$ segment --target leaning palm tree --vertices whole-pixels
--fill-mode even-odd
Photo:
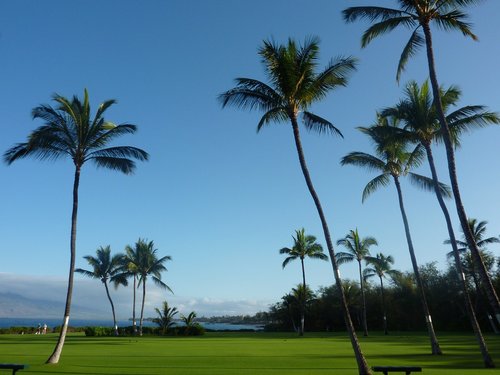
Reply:
[[[396,76],[398,80],[409,59],[416,54],[419,48],[425,45],[430,79],[433,93],[433,99],[447,156],[449,174],[456,208],[460,222],[473,258],[478,267],[479,275],[484,286],[490,306],[494,311],[498,322],[500,322],[500,302],[481,257],[480,251],[474,241],[473,235],[467,225],[467,215],[461,197],[456,171],[456,167],[452,133],[445,115],[436,71],[432,36],[431,29],[431,24],[445,31],[459,31],[465,36],[477,41],[476,35],[471,31],[471,26],[467,21],[468,15],[464,12],[464,8],[478,3],[482,0],[398,0],[401,9],[395,9],[373,6],[351,7],[343,11],[344,19],[349,23],[363,18],[375,23],[364,32],[362,39],[363,48],[375,38],[391,31],[399,26],[405,27],[413,30],[410,38],[401,55]],[[484,358],[486,367],[494,366]]]
[[[371,373],[360,347],[349,313],[347,304],[343,295],[342,282],[335,259],[335,253],[329,230],[322,206],[311,179],[305,158],[300,135],[299,122],[299,113],[307,130],[341,135],[340,131],[329,121],[308,111],[311,106],[325,97],[331,90],[347,84],[347,75],[356,69],[356,61],[352,58],[340,58],[329,63],[324,70],[317,73],[316,69],[318,64],[319,42],[317,38],[308,39],[301,47],[294,41],[290,39],[286,45],[279,45],[272,41],[265,41],[259,52],[270,83],[268,84],[255,79],[245,78],[236,79],[237,86],[232,89],[221,94],[219,98],[223,107],[230,105],[245,109],[258,109],[264,113],[257,126],[257,131],[273,122],[281,123],[290,121],[301,169],[320,218],[337,286],[341,295],[341,306],[360,374],[367,374]]]
[[[424,290],[413,245],[408,221],[404,205],[402,192],[400,184],[400,177],[409,176],[411,182],[422,188],[429,190],[433,190],[433,183],[431,179],[409,171],[421,164],[422,152],[418,146],[411,153],[407,149],[407,143],[403,140],[398,139],[387,132],[384,128],[397,126],[397,120],[379,116],[377,124],[369,128],[360,127],[359,130],[370,137],[376,148],[376,156],[361,152],[353,152],[343,157],[341,161],[342,165],[354,165],[382,173],[370,181],[364,189],[362,196],[363,201],[378,188],[389,184],[392,178],[396,188],[409,251],[414,273],[420,293],[420,298],[424,313],[431,345],[432,354],[442,354],[441,350],[435,333]],[[450,194],[445,185],[440,184],[442,191],[446,196]]]
[[[173,293],[169,286],[161,280],[161,273],[167,270],[164,264],[167,261],[171,260],[171,256],[166,256],[159,258],[153,241],[148,242],[143,239],[139,239],[134,246],[138,256],[137,263],[133,263],[137,269],[137,273],[139,278],[139,287],[142,283],[142,299],[140,320],[139,327],[139,335],[142,336],[143,330],[144,309],[146,296],[146,282],[148,277],[150,276],[155,284],[156,285]]]
[[[372,277],[376,276],[380,278],[381,303],[383,316],[383,320],[384,334],[388,335],[387,317],[385,304],[384,289],[383,279],[388,276],[392,278],[398,276],[400,272],[391,268],[394,263],[394,259],[391,255],[387,256],[381,253],[377,253],[375,257],[370,256],[364,257],[367,265],[363,272],[363,276],[365,280]]]
[[[336,254],[337,258],[337,264],[339,265],[357,260],[358,264],[362,302],[363,328],[364,332],[364,336],[368,336],[366,302],[364,288],[364,282],[362,268],[362,262],[366,257],[370,256],[369,248],[374,245],[378,245],[377,240],[373,237],[367,237],[361,238],[356,227],[356,230],[351,230],[344,238],[337,240],[337,245],[344,246],[347,250],[347,252],[339,252]]]
[[[305,235],[305,231],[303,227],[302,229],[296,231],[296,237],[292,236],[294,243],[293,248],[287,248],[287,247],[280,249],[279,253],[288,255],[282,264],[283,270],[292,260],[300,259],[301,263],[302,275],[303,283],[302,283],[304,290],[306,287],[305,269],[304,260],[305,258],[318,259],[326,261],[328,260],[328,256],[324,254],[322,246],[316,242],[316,237],[311,235]],[[300,336],[304,336],[305,314],[306,301],[304,299],[301,304],[301,323],[299,331]]]
[[[116,100],[108,100],[100,104],[96,113],[92,119],[87,89],[85,90],[83,103],[76,95],[71,100],[59,95],[54,95],[53,99],[58,105],[54,108],[48,105],[42,105],[33,109],[32,113],[33,119],[41,119],[45,123],[30,134],[26,142],[18,144],[4,153],[4,159],[9,165],[20,158],[31,157],[42,160],[54,160],[68,156],[72,161],[75,167],[73,187],[73,200],[71,221],[69,277],[63,323],[56,346],[46,363],[58,363],[63,348],[70,316],[70,312],[76,254],[76,240],[79,184],[82,167],[86,162],[91,161],[99,167],[120,171],[126,174],[132,174],[136,166],[132,159],[143,161],[148,160],[148,154],[143,150],[129,146],[108,146],[116,137],[136,132],[136,126],[129,124],[116,125],[104,119],[104,113]]]
[[[98,248],[96,252],[96,257],[89,255],[83,257],[93,269],[91,270],[87,270],[79,268],[75,269],[75,271],[87,277],[97,279],[101,281],[105,288],[107,297],[111,305],[113,318],[113,324],[115,332],[115,335],[118,335],[118,329],[114,305],[109,292],[108,281],[112,282],[116,289],[120,284],[125,286],[128,284],[127,279],[121,268],[123,255],[121,254],[116,254],[111,257],[111,249],[109,245],[107,246]]]
[[[419,145],[425,149],[434,185],[434,190],[446,222],[456,268],[463,294],[467,313],[487,367],[491,367],[493,363],[488,351],[472,305],[463,269],[450,215],[439,188],[438,177],[431,145],[442,140],[442,134],[436,108],[432,100],[427,81],[420,87],[415,81],[411,81],[405,88],[405,98],[399,102],[396,106],[384,109],[381,115],[397,117],[402,123],[404,129],[397,129],[401,135],[410,141]],[[461,133],[472,129],[500,122],[498,114],[486,111],[484,106],[473,105],[459,108],[445,116],[449,125],[455,146],[459,146]],[[440,88],[440,93],[443,110],[446,112],[459,101],[461,93],[459,89],[453,86],[447,89]]]

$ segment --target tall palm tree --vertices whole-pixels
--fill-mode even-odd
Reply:
[[[340,131],[329,121],[308,111],[311,106],[325,97],[331,90],[347,84],[347,75],[356,69],[356,60],[350,57],[333,60],[320,73],[316,72],[319,54],[319,41],[316,37],[305,41],[302,47],[290,38],[286,45],[279,45],[272,41],[265,41],[259,52],[269,80],[269,84],[251,78],[236,78],[236,87],[220,95],[219,99],[224,107],[231,105],[244,109],[258,109],[264,112],[257,126],[257,132],[272,122],[282,123],[290,121],[300,165],[309,191],[319,214],[337,286],[341,295],[343,313],[360,374],[367,374],[371,373],[360,347],[349,313],[347,304],[343,295],[342,282],[335,259],[335,253],[329,230],[322,206],[311,179],[305,158],[300,135],[299,122],[299,114],[301,114],[305,128],[322,133],[328,133],[341,135]]]
[[[446,222],[452,248],[452,253],[463,293],[467,313],[481,350],[486,367],[493,367],[493,362],[488,351],[472,305],[462,265],[450,215],[439,188],[438,177],[431,145],[434,141],[442,141],[442,134],[436,109],[431,97],[427,80],[421,87],[414,81],[410,81],[405,88],[405,98],[394,107],[387,108],[381,112],[383,116],[392,116],[398,118],[404,125],[402,130],[398,129],[402,136],[410,141],[418,144],[425,149],[434,185],[434,190]],[[484,106],[475,105],[460,108],[448,114],[446,118],[451,130],[455,147],[460,144],[459,136],[466,131],[491,124],[500,122],[497,114],[486,111]],[[447,89],[440,88],[440,94],[442,99],[443,111],[448,112],[449,108],[456,105],[461,95],[460,90],[453,86]]]
[[[135,244],[135,251],[137,255],[136,263],[133,264],[136,267],[139,280],[139,286],[142,285],[142,299],[139,329],[139,335],[142,336],[143,330],[142,331],[143,326],[144,310],[146,294],[146,282],[149,276],[158,287],[165,289],[173,293],[169,286],[161,280],[161,273],[167,270],[164,263],[173,259],[169,256],[158,258],[158,249],[155,248],[153,240],[148,242],[143,239],[139,239]]]
[[[394,259],[391,255],[387,256],[381,253],[377,253],[375,257],[370,256],[364,257],[367,265],[363,272],[363,276],[365,280],[375,276],[379,277],[380,282],[381,298],[381,303],[383,315],[383,320],[384,334],[388,335],[387,317],[385,303],[384,290],[383,279],[388,276],[392,278],[398,276],[400,272],[391,268],[394,263]]]
[[[116,288],[120,285],[128,285],[127,279],[121,268],[123,255],[121,254],[116,254],[111,257],[111,249],[109,245],[107,246],[98,248],[96,252],[96,257],[89,255],[83,257],[93,269],[91,270],[87,270],[79,268],[75,269],[75,272],[81,273],[83,275],[91,278],[98,279],[102,282],[105,288],[107,297],[111,305],[113,318],[113,324],[115,332],[115,335],[118,335],[118,329],[114,305],[109,292],[108,281],[112,282]]]
[[[32,109],[32,117],[44,121],[43,125],[34,130],[29,136],[27,141],[16,145],[5,152],[4,159],[8,164],[25,157],[32,157],[42,160],[54,160],[64,157],[70,157],[75,167],[73,189],[73,200],[71,222],[70,247],[70,265],[64,317],[60,334],[54,351],[48,359],[46,363],[58,363],[63,348],[70,316],[70,310],[73,288],[73,283],[76,253],[77,214],[78,210],[78,193],[81,170],[86,162],[91,161],[98,167],[120,171],[126,174],[132,174],[135,168],[135,163],[132,159],[143,161],[148,160],[148,154],[144,151],[135,147],[127,146],[108,146],[116,137],[136,132],[136,126],[129,124],[116,125],[104,119],[104,113],[110,106],[114,104],[116,100],[108,100],[99,105],[98,110],[92,119],[88,93],[85,89],[83,103],[76,95],[70,100],[57,94],[52,97],[57,104],[55,108],[48,105],[42,105]]]
[[[123,258],[122,270],[128,277],[132,277],[133,281],[133,303],[132,314],[133,334],[136,335],[137,334],[136,309],[136,295],[138,276],[138,268],[137,266],[140,262],[139,253],[137,247],[132,247],[128,244],[125,248],[125,254]]]
[[[476,35],[471,31],[471,26],[467,21],[468,15],[463,11],[466,7],[480,3],[482,0],[398,0],[401,9],[368,6],[347,8],[343,12],[344,19],[349,23],[363,18],[375,23],[366,30],[362,38],[363,47],[376,37],[391,31],[399,26],[405,27],[413,30],[410,38],[402,52],[397,71],[398,80],[409,58],[415,55],[419,48],[425,45],[430,79],[433,93],[433,98],[446,151],[450,180],[458,216],[473,258],[478,266],[478,271],[486,292],[490,304],[496,315],[496,319],[500,322],[500,301],[481,257],[479,249],[467,224],[467,215],[461,197],[456,171],[456,167],[452,133],[445,115],[436,72],[431,25],[432,24],[445,31],[459,31],[465,36],[477,41]]]
[[[377,240],[373,237],[368,237],[360,238],[357,227],[356,230],[351,230],[344,238],[337,240],[337,245],[343,245],[347,250],[347,252],[339,252],[336,254],[337,258],[337,264],[341,265],[342,264],[354,261],[358,262],[361,295],[362,299],[363,319],[363,324],[364,336],[368,336],[367,321],[366,302],[364,288],[364,282],[362,268],[362,262],[366,257],[370,256],[369,248],[374,245],[378,245]]]
[[[382,173],[369,182],[364,189],[362,197],[363,201],[379,187],[388,185],[392,179],[396,187],[400,209],[404,225],[408,248],[415,276],[420,294],[420,298],[424,313],[430,340],[432,354],[442,354],[434,329],[416,258],[408,221],[404,205],[402,192],[400,184],[400,177],[409,176],[411,182],[422,188],[429,190],[433,189],[432,179],[410,172],[410,169],[419,165],[423,155],[417,146],[411,153],[407,149],[407,143],[389,135],[389,132],[380,131],[381,128],[393,127],[397,125],[397,120],[379,116],[377,124],[369,128],[360,127],[359,130],[370,137],[376,148],[376,156],[361,152],[353,152],[343,157],[341,161],[342,165],[350,164],[377,171]],[[444,194],[450,194],[444,185],[440,185]]]
[[[302,275],[303,282],[302,284],[304,289],[306,288],[306,284],[304,260],[305,258],[318,259],[326,261],[328,260],[328,256],[324,254],[322,246],[316,242],[316,237],[311,235],[305,235],[305,231],[304,228],[296,231],[296,237],[292,236],[294,243],[292,248],[285,247],[279,250],[279,253],[288,255],[282,264],[283,270],[292,260],[300,259],[301,263]],[[301,323],[299,331],[300,336],[304,336],[305,312],[306,301],[304,299],[301,304]]]

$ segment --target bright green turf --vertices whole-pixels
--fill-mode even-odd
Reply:
[[[20,371],[17,375],[30,374],[173,374],[191,375],[224,374],[314,374],[358,374],[351,347],[346,335],[310,333],[303,339],[291,334],[257,333],[209,333],[203,337],[189,338],[176,337],[108,338],[89,338],[79,335],[69,335],[59,365],[43,365],[54,346],[57,337],[53,335],[0,335],[0,363],[25,363],[31,365],[28,370]],[[444,356],[430,356],[428,339],[422,334],[392,334],[388,337],[373,332],[369,338],[360,337],[361,345],[370,366],[383,365],[417,365],[423,367],[423,374],[443,375],[448,374],[481,375],[500,374],[500,337],[487,335],[487,343],[499,369],[483,369],[477,345],[472,335],[450,334],[438,334]]]

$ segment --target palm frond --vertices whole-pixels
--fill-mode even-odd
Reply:
[[[282,107],[283,105],[280,95],[272,88],[266,84],[257,80],[245,78],[236,78],[237,83],[236,87],[219,95],[219,100],[221,103],[223,108],[228,105],[232,105],[238,108],[254,110],[252,109],[258,109],[264,111],[268,111],[276,107]]]
[[[362,203],[374,192],[379,188],[388,186],[390,184],[390,180],[389,175],[387,172],[376,177],[367,183],[367,184],[363,190],[362,197]]]
[[[409,173],[410,181],[412,184],[424,190],[429,191],[435,191],[435,187],[432,178],[427,177],[417,174],[413,173]],[[446,198],[449,198],[453,195],[449,186],[443,183],[439,182],[438,185],[439,190],[442,196]]]
[[[394,9],[374,6],[361,6],[357,7],[350,7],[342,11],[342,15],[345,22],[353,22],[359,19],[366,19],[372,22],[375,21],[380,20],[384,21],[393,18],[401,17],[409,14],[401,10]]]
[[[409,59],[415,56],[419,49],[425,44],[425,40],[424,40],[418,27],[413,31],[413,32],[402,52],[398,65],[396,77],[397,82],[399,82],[402,73],[405,69],[407,63]]]
[[[261,118],[257,126],[257,132],[259,132],[264,126],[269,124],[272,122],[278,122],[276,123],[284,122],[289,119],[288,112],[287,114],[286,108],[282,107],[275,107],[266,112]]]
[[[116,146],[97,150],[89,153],[86,160],[92,159],[96,157],[121,158],[132,158],[136,159],[140,161],[147,161],[149,157],[149,154],[143,150],[135,147],[127,146]]]
[[[302,113],[304,124],[306,129],[314,131],[320,134],[327,133],[337,135],[343,138],[343,135],[338,128],[335,127],[332,123],[325,119],[310,112],[305,111]]]
[[[367,46],[371,41],[377,37],[387,33],[393,30],[401,25],[408,28],[414,28],[418,26],[418,22],[413,16],[409,16],[405,15],[400,17],[391,18],[374,24],[367,29],[362,35],[361,44],[363,48]],[[413,47],[410,47],[410,50],[418,46],[414,42],[418,42],[418,38],[412,42]],[[414,31],[413,35],[416,35]],[[407,46],[408,49],[408,43]]]
[[[335,257],[337,265],[343,265],[341,264],[349,263],[355,260],[357,258],[352,254],[344,252],[339,252],[335,254]]]
[[[348,165],[353,165],[363,167],[369,170],[378,171],[385,171],[385,167],[386,163],[380,159],[372,155],[366,153],[360,152],[352,152],[344,156],[341,160],[341,166]]]
[[[478,40],[477,36],[472,32],[471,28],[471,24],[463,21],[468,18],[466,14],[456,9],[444,14],[440,14],[438,17],[434,17],[433,20],[439,28],[447,31],[452,30],[457,30],[461,31],[464,36],[472,38],[474,40]]]
[[[134,161],[124,158],[120,158],[100,156],[95,156],[91,158],[97,167],[114,170],[120,171],[126,174],[132,174],[134,171],[136,166]]]

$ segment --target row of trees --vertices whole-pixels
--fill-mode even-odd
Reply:
[[[136,319],[136,289],[142,285],[142,299],[138,333],[142,336],[143,331],[144,309],[146,297],[146,283],[149,276],[154,283],[161,288],[171,291],[170,287],[161,280],[161,273],[167,270],[164,264],[172,258],[169,256],[158,257],[158,251],[154,245],[153,241],[147,241],[143,239],[139,239],[133,247],[128,245],[125,247],[125,253],[116,254],[112,256],[110,246],[101,247],[96,250],[96,256],[88,255],[83,257],[93,269],[89,270],[78,268],[75,271],[87,277],[100,280],[104,286],[108,300],[111,305],[115,335],[118,335],[118,328],[116,319],[115,308],[110,294],[108,284],[112,283],[116,289],[120,285],[127,286],[129,277],[133,279],[133,298],[132,311],[133,333],[137,334]],[[161,318],[160,310],[156,309]]]
[[[364,335],[368,337],[368,326],[388,332],[386,299],[390,301],[389,316],[397,316],[397,322],[392,324],[393,329],[403,330],[420,329],[422,320],[417,319],[420,309],[414,307],[418,302],[418,291],[415,274],[409,272],[403,273],[393,268],[394,260],[393,256],[377,253],[375,257],[370,254],[370,246],[379,244],[374,237],[361,237],[357,229],[351,231],[336,243],[345,247],[347,251],[337,253],[337,261],[339,265],[355,261],[358,263],[359,283],[347,280],[344,289],[353,319],[364,330]],[[283,268],[293,260],[300,258],[303,282],[282,298],[281,302],[274,305],[266,315],[259,317],[269,323],[268,329],[293,329],[303,335],[306,312],[308,317],[307,327],[316,330],[328,330],[343,324],[338,321],[333,322],[329,317],[321,315],[326,310],[312,306],[316,303],[338,306],[338,301],[318,302],[324,299],[332,298],[337,295],[331,292],[332,287],[320,289],[317,293],[313,293],[305,283],[305,258],[326,260],[321,245],[317,244],[314,236],[304,235],[304,228],[295,232],[293,248],[281,248],[280,253],[289,255],[283,263]],[[429,310],[438,312],[435,318],[442,330],[463,329],[466,315],[462,305],[458,310],[462,313],[450,320],[448,316],[449,306],[443,308],[443,298],[455,305],[459,303],[462,296],[456,265],[452,261],[446,271],[439,271],[434,262],[418,268],[425,294],[430,294]],[[457,240],[461,257],[461,265],[467,285],[467,289],[472,291],[474,310],[479,312],[480,321],[497,332],[497,326],[488,307],[468,245],[464,240]],[[486,221],[468,219],[469,226],[479,247],[489,275],[493,277],[496,288],[500,288],[500,257],[496,257],[486,249],[487,245],[500,242],[499,237],[487,237],[486,232]],[[406,290],[412,295],[410,304],[398,293]],[[378,288],[367,282],[373,278],[377,279]],[[389,281],[390,289],[388,293],[384,286],[384,280]],[[447,254],[449,259],[453,260],[453,250]],[[449,244],[451,240],[447,239],[444,243]],[[367,310],[371,312],[368,319]],[[408,310],[408,314],[402,312]]]
[[[492,310],[500,321],[500,304],[477,245],[468,225],[466,212],[461,198],[456,170],[454,149],[457,145],[457,134],[451,126],[455,118],[446,117],[447,99],[437,80],[431,29],[431,23],[444,30],[458,30],[465,36],[477,39],[466,20],[465,8],[478,2],[477,0],[398,0],[399,8],[394,9],[376,6],[351,7],[343,11],[344,20],[350,23],[364,18],[373,24],[362,35],[362,47],[366,46],[375,38],[401,27],[409,28],[412,32],[409,40],[402,52],[396,75],[398,81],[409,59],[422,47],[426,47],[432,97],[428,96],[429,104],[433,118],[405,118],[404,106],[399,106],[378,116],[375,126],[360,129],[374,141],[376,156],[358,152],[348,155],[342,160],[343,164],[355,164],[383,172],[368,184],[364,191],[364,197],[380,186],[387,185],[392,177],[396,187],[410,255],[428,330],[433,354],[442,354],[436,337],[412,241],[399,180],[420,157],[423,152],[419,147],[425,149],[431,167],[432,179],[423,179],[415,176],[414,181],[426,188],[434,190],[447,224],[467,312],[481,351],[485,367],[494,367],[476,318],[463,272],[449,213],[443,199],[447,192],[439,182],[430,150],[429,139],[410,137],[401,134],[406,130],[414,131],[413,124],[429,123],[445,145],[449,173],[456,210],[469,248]],[[280,45],[272,41],[265,41],[259,51],[269,83],[249,78],[236,78],[236,87],[219,95],[222,106],[232,105],[244,109],[258,109],[264,113],[257,126],[258,131],[273,122],[290,122],[292,129],[300,165],[307,186],[316,207],[322,226],[347,328],[360,374],[372,374],[359,345],[350,314],[327,221],[320,200],[312,182],[302,146],[299,127],[299,114],[306,128],[321,133],[342,134],[331,122],[309,111],[310,106],[325,97],[331,90],[347,84],[347,76],[356,69],[356,60],[350,57],[333,60],[321,72],[316,72],[319,48],[317,39],[313,37],[300,46],[290,39],[286,45]],[[474,111],[467,109],[459,116],[476,115]],[[407,151],[411,143],[417,144],[413,152]],[[402,120],[405,124],[399,128],[397,122]],[[472,125],[486,123],[473,120]]]
[[[400,331],[419,331],[426,328],[424,322],[421,318],[421,307],[419,294],[413,272],[396,272],[388,280],[383,286],[384,303],[381,299],[382,287],[374,282],[365,282],[365,296],[368,326],[371,330],[391,332]],[[439,270],[434,262],[419,267],[429,307],[432,311],[436,326],[439,331],[466,331],[470,325],[465,307],[456,269],[451,262],[446,270]],[[314,292],[307,287],[306,294],[306,318],[305,327],[307,331],[341,331],[346,328],[341,311],[339,290],[333,285],[321,288]],[[302,299],[301,283],[286,294],[265,313],[267,323],[266,330],[291,331],[299,331]],[[364,310],[359,282],[345,279],[343,286],[353,322],[356,328],[360,330],[364,329]],[[497,324],[491,316],[483,293],[472,288],[474,282],[470,279],[471,297],[481,327],[485,330],[499,333]],[[500,275],[497,268],[492,277],[495,287],[500,288]]]

